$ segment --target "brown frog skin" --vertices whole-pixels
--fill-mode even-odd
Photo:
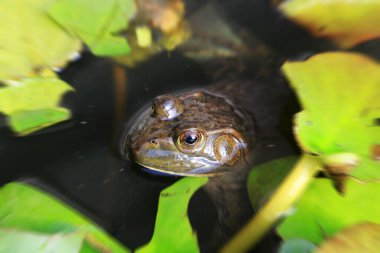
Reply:
[[[157,97],[152,104],[152,109],[147,109],[136,121],[127,138],[125,149],[134,161],[151,170],[163,173],[185,176],[211,176],[228,171],[234,167],[246,164],[250,146],[253,142],[253,125],[252,118],[247,116],[227,99],[218,94],[212,93],[207,90],[198,89],[174,95],[165,95]]]
[[[248,199],[246,188],[246,179],[248,170],[252,165],[257,138],[255,128],[259,127],[265,129],[271,128],[274,123],[278,110],[283,104],[278,98],[282,97],[275,94],[264,84],[248,81],[219,83],[206,89],[196,89],[175,94],[159,96],[135,118],[134,123],[128,130],[122,142],[122,153],[152,172],[183,176],[207,176],[211,178],[205,188],[218,210],[219,224],[211,236],[209,245],[201,251],[207,252],[214,251],[219,247],[249,219],[253,212]],[[266,116],[261,110],[265,107],[273,107]],[[257,115],[261,121],[254,124],[253,115]]]

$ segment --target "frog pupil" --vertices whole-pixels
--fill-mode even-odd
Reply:
[[[186,144],[190,145],[194,145],[192,144],[196,143],[197,139],[197,135],[195,134],[189,134],[185,136],[185,140],[184,140]]]

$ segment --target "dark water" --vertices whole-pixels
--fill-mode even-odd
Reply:
[[[129,248],[133,249],[148,242],[153,232],[159,192],[174,182],[178,178],[153,176],[142,172],[139,166],[129,161],[122,160],[119,154],[118,143],[123,127],[131,116],[156,95],[182,88],[205,85],[209,81],[196,64],[177,55],[162,55],[132,71],[121,70],[127,78],[125,90],[126,97],[121,106],[116,104],[118,93],[114,72],[117,67],[108,60],[87,55],[82,59],[71,66],[62,74],[62,78],[75,87],[76,92],[65,97],[64,104],[73,110],[74,116],[71,121],[51,128],[34,135],[26,137],[12,137],[11,133],[5,129],[1,130],[0,155],[2,176],[0,180],[1,184],[15,180],[26,180],[46,189],[83,212],[98,223]],[[216,211],[207,195],[200,190],[190,202],[189,214],[192,222],[197,228],[200,241],[208,239],[217,218]],[[165,61],[165,65],[157,69],[158,63]],[[170,73],[164,77],[162,73]]]
[[[117,91],[114,79],[115,65],[106,59],[100,59],[88,55],[71,66],[62,74],[62,78],[76,88],[76,92],[65,97],[63,104],[72,109],[75,117],[70,122],[55,126],[31,136],[19,138],[15,137],[6,129],[1,129],[0,155],[2,176],[0,180],[2,184],[10,181],[34,178],[35,183],[53,191],[100,223],[108,231],[130,248],[134,248],[148,241],[153,231],[159,192],[174,182],[176,178],[158,178],[141,172],[139,167],[133,163],[120,159],[118,144],[120,132],[130,116],[148,101],[160,93],[187,86],[202,83],[202,74],[197,75],[191,62],[185,63],[182,57],[162,55],[151,63],[140,67],[132,73],[122,70],[127,76],[125,99],[119,109],[115,103]],[[157,69],[155,61],[162,62],[164,57],[167,64],[164,68]],[[162,79],[163,73],[170,73],[166,79]],[[117,115],[120,110],[123,115]]]
[[[201,65],[174,52],[170,54],[163,53],[131,70],[121,68],[107,60],[86,54],[78,61],[72,64],[61,74],[62,78],[75,88],[77,92],[66,95],[63,104],[73,110],[74,118],[70,121],[47,129],[38,134],[22,138],[14,137],[11,132],[4,127],[0,129],[0,151],[1,171],[0,184],[16,180],[26,180],[43,187],[82,211],[94,220],[129,248],[133,249],[148,242],[153,232],[159,192],[174,182],[178,178],[152,176],[142,172],[138,166],[129,161],[122,160],[119,154],[118,143],[123,127],[136,111],[157,95],[182,88],[206,85],[213,81]],[[273,30],[271,36],[259,28],[247,26],[247,15],[243,9],[250,1],[219,1],[221,7],[229,9],[228,16],[240,24],[259,34],[265,40],[269,40],[276,49],[284,55],[296,51],[294,44],[283,49],[284,43],[276,47],[276,38],[285,31],[278,31],[282,26],[268,21],[264,13],[258,13],[258,18]],[[216,221],[216,211],[209,198],[203,191],[198,191],[190,202],[189,214],[201,240],[207,237]],[[290,97],[281,117],[281,131],[285,139],[292,145],[288,153],[296,152],[290,131],[291,116],[298,108],[294,97]],[[268,11],[268,5],[257,0],[262,12]],[[202,4],[196,0],[192,7],[195,11]],[[309,40],[301,31],[302,41]],[[115,76],[126,80],[116,81]],[[243,15],[237,15],[239,7]],[[282,17],[276,16],[276,23]]]

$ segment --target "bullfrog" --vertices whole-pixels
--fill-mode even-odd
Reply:
[[[274,129],[278,122],[279,116],[287,96],[285,91],[280,88],[254,81],[246,80],[221,82],[201,88],[197,88],[158,96],[137,114],[131,126],[127,128],[121,146],[121,151],[124,157],[128,157],[152,173],[179,176],[209,176],[209,181],[205,189],[215,204],[220,222],[212,240],[216,239],[219,246],[242,226],[253,213],[247,194],[246,187],[247,174],[252,164],[278,156],[276,149],[278,134]],[[268,149],[273,152],[268,155]]]
[[[254,128],[252,119],[244,115],[244,111],[240,110],[227,99],[219,94],[203,89],[198,89],[174,95],[162,95],[155,98],[152,104],[152,109],[145,110],[138,119],[127,139],[125,147],[132,159],[146,168],[158,172],[184,176],[211,176],[229,171],[232,167],[241,166],[247,162],[248,154],[254,139]]]

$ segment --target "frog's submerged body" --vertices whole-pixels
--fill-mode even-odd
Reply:
[[[221,243],[239,229],[252,213],[246,191],[246,178],[248,169],[252,167],[252,162],[257,155],[255,151],[258,141],[257,132],[268,135],[276,125],[284,100],[284,94],[273,89],[264,84],[248,81],[218,83],[205,89],[196,89],[172,95],[165,95],[157,97],[149,108],[145,108],[135,119],[133,125],[128,129],[122,144],[122,152],[144,167],[154,172],[184,176],[209,176],[210,180],[205,188],[213,200],[218,210],[220,225],[217,232],[217,244]]]

